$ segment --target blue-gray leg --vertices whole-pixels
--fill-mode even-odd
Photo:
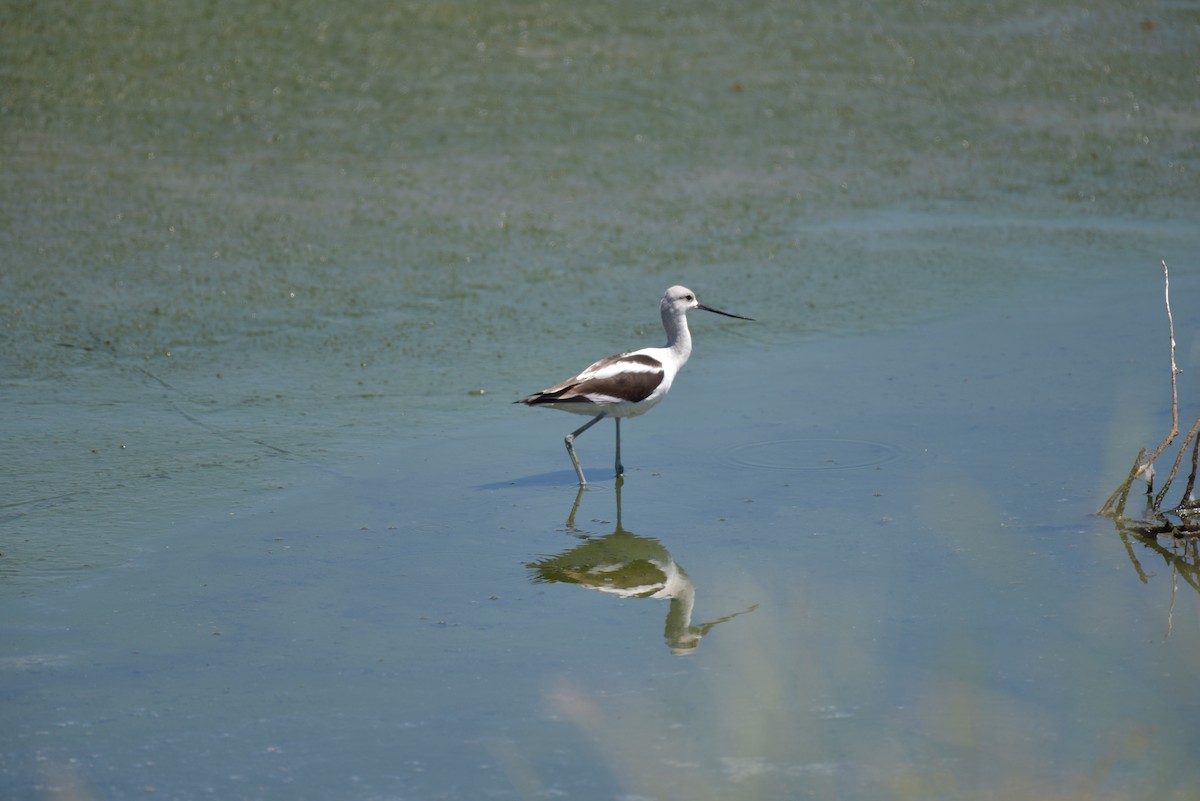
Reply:
[[[602,412],[579,428],[569,434],[565,438],[565,442],[566,448],[570,456],[581,486],[587,483],[580,463],[578,459],[573,445],[574,439],[596,423],[605,417],[607,414]]]
[[[619,477],[623,476],[624,469],[621,461],[621,457],[620,453],[621,449],[620,422],[620,417],[615,418],[616,430],[616,447],[615,470],[615,475]]]

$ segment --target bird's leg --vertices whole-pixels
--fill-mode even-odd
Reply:
[[[615,469],[615,475],[622,478],[624,470],[621,462],[620,449],[621,444],[620,431],[620,417],[615,418],[616,430],[616,446]]]
[[[567,435],[564,441],[568,452],[571,458],[581,486],[586,485],[586,480],[580,463],[575,452],[573,444],[575,438],[606,416],[606,413],[602,412],[579,428]]]
[[[585,491],[586,486],[581,484],[578,489],[573,505],[566,522],[567,529],[573,533],[579,533],[576,527],[575,519]]]

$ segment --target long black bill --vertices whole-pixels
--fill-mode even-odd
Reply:
[[[749,321],[756,321],[752,318],[726,312],[712,308],[702,304],[697,304],[696,308],[710,312],[733,318],[746,320]]]

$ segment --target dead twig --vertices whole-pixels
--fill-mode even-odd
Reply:
[[[1164,274],[1164,288],[1165,302],[1169,333],[1171,400],[1172,423],[1170,431],[1147,461],[1147,467],[1151,468],[1158,457],[1179,433],[1178,418],[1178,403],[1177,378],[1181,371],[1177,367],[1175,358],[1176,344],[1170,300],[1169,272],[1165,260],[1161,262]],[[1174,474],[1173,470],[1160,493],[1168,487]]]
[[[1145,468],[1144,458],[1146,453],[1146,448],[1141,448],[1126,478],[1122,483],[1109,497],[1103,506],[1099,514],[1106,516],[1113,516],[1123,512],[1129,491],[1133,483]]]
[[[1175,440],[1179,433],[1178,375],[1182,374],[1176,363],[1176,342],[1170,296],[1169,270],[1165,260],[1161,262],[1164,276],[1164,298],[1168,325],[1171,393],[1171,428],[1167,435],[1152,453],[1147,456],[1146,449],[1141,449],[1124,482],[1108,497],[1099,514],[1115,518],[1121,526],[1129,525],[1144,537],[1153,537],[1169,533],[1178,538],[1200,536],[1200,516],[1195,514],[1200,508],[1200,502],[1193,497],[1200,453],[1200,417],[1194,422],[1180,446],[1179,451],[1164,482],[1152,499],[1155,461]],[[1163,513],[1163,502],[1172,485],[1189,445],[1192,451],[1191,468],[1183,498],[1170,512],[1180,519],[1178,523],[1167,520]],[[1126,518],[1125,510],[1131,485],[1140,477],[1147,482],[1148,518],[1139,524]]]
[[[1197,509],[1200,505],[1193,493],[1197,473],[1198,459],[1200,459],[1200,436],[1194,436],[1192,442],[1193,446],[1192,451],[1191,466],[1191,470],[1185,490],[1183,499],[1177,508],[1182,509]],[[1196,425],[1200,425],[1200,420],[1198,420]],[[1194,424],[1193,430],[1194,432],[1196,427]]]
[[[1198,418],[1190,430],[1181,446],[1167,479],[1156,496],[1152,507],[1156,510],[1161,509],[1163,500],[1175,476],[1179,466],[1190,443],[1196,439],[1197,432],[1200,431],[1200,418]],[[1195,480],[1195,466],[1193,461],[1193,469],[1189,477],[1187,491],[1177,508],[1184,508],[1190,499],[1190,492]]]

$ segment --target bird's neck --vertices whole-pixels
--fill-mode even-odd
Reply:
[[[666,347],[674,352],[682,363],[689,358],[692,348],[692,342],[685,314],[674,315],[664,312],[662,318],[668,339]]]

